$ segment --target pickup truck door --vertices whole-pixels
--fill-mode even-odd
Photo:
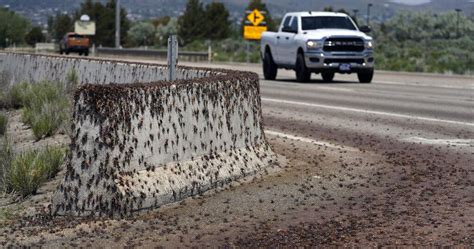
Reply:
[[[289,22],[282,29],[280,40],[279,51],[280,63],[287,65],[295,65],[296,57],[295,53],[296,49],[296,45],[294,39],[298,31],[298,16],[293,16]]]
[[[289,27],[290,22],[292,17],[290,16],[286,16],[283,21],[279,31],[276,34],[275,45],[272,50],[272,54],[276,63],[279,64],[284,64],[285,58],[284,53],[284,49],[286,37],[289,34],[286,34],[288,33],[281,31],[285,29],[285,27]]]

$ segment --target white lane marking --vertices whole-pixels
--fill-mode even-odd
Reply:
[[[470,89],[474,89],[474,84],[472,84],[466,85],[469,87],[458,87],[450,85],[442,84],[443,85],[431,84],[421,83],[411,82],[407,83],[392,81],[374,80],[374,83],[391,84],[396,85],[415,86],[425,86],[442,88],[455,89],[461,90]]]
[[[352,151],[357,151],[357,149],[352,147],[346,146],[342,146],[322,141],[318,141],[308,138],[304,137],[300,137],[289,134],[276,131],[269,130],[265,130],[265,134],[277,136],[299,141],[307,143],[311,143],[316,145],[325,146],[330,148],[341,149]]]
[[[296,105],[300,105],[312,107],[331,109],[336,110],[343,111],[356,112],[368,114],[382,115],[403,118],[421,120],[426,121],[446,123],[458,125],[473,126],[474,128],[474,122],[467,122],[448,120],[434,118],[424,117],[394,113],[368,110],[352,108],[335,106],[326,105],[303,102],[290,101],[286,100],[269,98],[261,98],[263,101],[280,103]]]
[[[433,100],[431,99],[441,100],[439,99],[446,100],[466,102],[470,102],[469,103],[473,102],[473,98],[472,96],[464,98],[456,97],[448,97],[440,95],[430,94],[425,95],[427,96],[419,96],[415,94],[409,94],[402,92],[394,93],[393,91],[389,90],[368,90],[364,89],[361,93],[374,94],[374,95],[379,94],[388,94],[393,95],[390,97],[403,97],[407,98],[407,97],[416,99],[419,98]]]
[[[404,141],[424,144],[437,145],[447,145],[466,146],[474,146],[474,139],[431,139],[419,137],[409,137],[402,140],[404,140]]]
[[[352,92],[355,92],[355,89],[340,88],[332,87],[328,87],[318,86],[314,89],[332,90],[337,91]]]
[[[353,89],[344,88],[336,87],[318,86],[313,86],[315,87],[310,89],[313,90],[328,90],[335,91],[350,92],[354,92],[357,90]],[[278,84],[272,83],[262,83],[262,85],[267,85],[272,87],[285,86],[299,87],[300,86],[308,86],[306,85],[299,85],[295,83],[281,83],[279,82]]]

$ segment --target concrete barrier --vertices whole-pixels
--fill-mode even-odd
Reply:
[[[111,57],[126,58],[124,57],[133,58],[159,59],[166,60],[167,58],[167,50],[143,49],[122,49],[103,47],[98,47],[96,50],[96,55],[100,57]],[[208,51],[204,52],[182,51],[178,51],[178,59],[181,61],[208,61],[212,58]]]
[[[74,71],[78,77],[79,82],[83,84],[137,83],[144,83],[162,80],[166,80],[166,66],[146,63],[131,63],[123,61],[100,59],[92,59],[77,57],[66,57],[49,55],[14,53],[0,53],[0,73],[4,74],[7,81],[11,84],[22,82],[28,82],[33,83],[45,80],[60,82],[65,82],[70,72]],[[225,72],[213,71],[209,69],[182,67],[177,69],[177,79],[187,79],[207,77],[222,74]]]
[[[166,74],[166,67],[156,65],[73,58],[11,54],[0,54],[1,62],[0,70],[10,70],[12,83],[19,79],[35,81],[38,76],[50,79],[64,79],[65,72],[74,69],[81,78],[81,82],[87,82],[75,92],[72,131],[70,149],[66,165],[66,176],[52,198],[52,213],[57,214],[124,216],[137,211],[161,206],[218,187],[242,177],[254,174],[275,163],[276,157],[266,142],[263,130],[258,76],[253,73],[224,70],[178,67],[178,80],[170,82],[162,81]],[[19,71],[28,72],[21,77]]]

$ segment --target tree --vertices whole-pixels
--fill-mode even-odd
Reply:
[[[74,26],[73,20],[71,16],[67,14],[57,14],[56,17],[49,17],[48,20],[48,29],[54,39],[57,41],[61,40],[64,35],[69,32],[73,32]]]
[[[162,24],[158,25],[156,29],[155,44],[155,46],[166,46],[167,44],[167,39],[170,35],[177,34],[178,30],[178,19],[175,17],[171,18],[169,18],[167,22],[162,22]]]
[[[163,25],[167,25],[171,19],[171,17],[169,16],[165,16],[161,17],[151,20],[151,23],[157,28],[159,27],[157,26]]]
[[[155,35],[156,33],[156,29],[154,25],[152,23],[148,22],[137,22],[132,26],[128,32],[128,36],[131,41],[132,45],[137,46],[148,46],[153,44]]]
[[[4,47],[8,46],[12,44],[16,44],[18,45],[24,43],[25,36],[29,30],[30,24],[28,20],[18,15],[14,12],[4,8],[0,8],[0,47]]]
[[[325,6],[323,9],[323,11],[328,12],[332,12],[343,13],[349,15],[353,20],[356,24],[357,25],[358,25],[358,21],[356,16],[354,15],[352,15],[347,11],[343,8],[340,9],[336,11],[334,9],[332,6]]]
[[[74,21],[79,19],[81,15],[85,14],[89,16],[91,20],[96,22],[96,35],[91,37],[92,41],[97,44],[105,46],[114,46],[115,42],[115,12],[116,0],[109,0],[105,5],[98,1],[86,0],[81,4],[80,9],[76,11],[73,15],[63,14],[59,14],[54,17],[49,17],[48,22],[49,30],[53,37],[58,41],[68,32],[74,32]],[[120,34],[121,38],[121,45],[125,42],[130,23],[126,16],[127,16],[125,9],[121,8],[120,12],[121,20],[121,30]]]
[[[264,11],[266,12],[265,17],[265,21],[267,25],[269,31],[276,31],[277,29],[277,25],[272,18],[270,13],[265,3],[262,3],[262,0],[251,0],[249,4],[246,9],[248,11],[254,11],[252,10],[257,9],[260,11]],[[242,33],[243,31],[243,26],[245,25],[246,15],[244,19],[242,22]]]
[[[209,24],[205,18],[205,12],[202,3],[198,0],[188,0],[185,11],[184,11],[183,15],[179,17],[178,22],[178,34],[183,43],[186,44],[191,42],[195,40],[200,40],[204,38],[205,34],[206,26]]]
[[[461,74],[474,72],[474,38],[474,22],[470,20],[464,15],[460,16],[459,37],[456,33],[457,19],[457,14],[453,11],[435,15],[428,12],[403,12],[399,13],[384,23],[375,25],[374,37],[376,46],[376,68],[400,71],[415,71],[444,73],[448,72]]]
[[[178,18],[178,34],[184,44],[188,44],[193,41],[208,39],[213,40],[219,40],[227,38],[231,33],[231,24],[229,20],[229,13],[223,3],[213,2],[203,7],[203,4],[198,0],[188,0],[184,14]]]
[[[45,37],[42,32],[42,30],[40,27],[36,26],[31,29],[31,31],[26,35],[25,39],[26,43],[30,45],[30,46],[34,46],[36,43],[45,41]]]
[[[91,19],[91,21],[96,21],[96,35],[92,38],[93,42],[99,45],[108,46],[114,46],[115,42],[115,12],[116,0],[110,0],[104,5],[99,1],[86,0],[86,1],[82,3],[79,10],[75,12],[75,19],[79,20],[80,16],[84,14],[88,15]],[[130,26],[130,22],[127,18],[127,14],[124,8],[120,8],[120,30],[121,44],[124,44],[127,38],[127,33]]]
[[[223,3],[213,2],[206,6],[206,17],[205,15],[207,21],[205,37],[212,40],[220,40],[229,37],[231,30],[231,24],[229,20],[229,13],[225,7]]]
[[[334,10],[332,6],[325,6],[323,9],[323,11],[328,12],[333,12]]]

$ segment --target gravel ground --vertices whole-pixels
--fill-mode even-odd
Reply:
[[[203,196],[190,198],[178,203],[122,220],[63,217],[51,218],[44,211],[52,191],[58,183],[61,175],[41,188],[38,194],[19,203],[1,206],[1,211],[10,213],[3,217],[0,239],[0,247],[40,247],[53,248],[78,247],[105,248],[118,247],[243,247],[247,248],[266,247],[347,247],[406,246],[416,247],[449,246],[474,247],[474,181],[472,164],[473,154],[450,147],[385,140],[381,141],[374,137],[363,137],[357,140],[357,149],[353,147],[334,148],[267,135],[268,140],[276,152],[287,157],[288,162],[285,168],[270,175],[232,186]]]

